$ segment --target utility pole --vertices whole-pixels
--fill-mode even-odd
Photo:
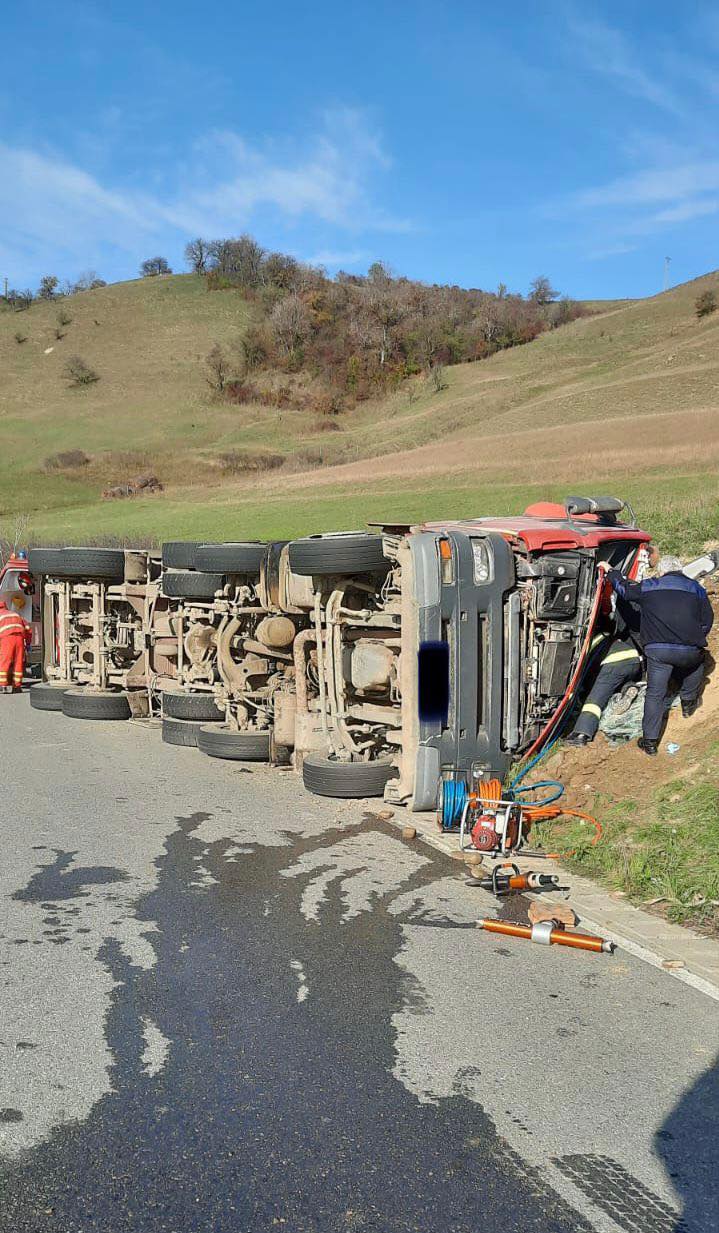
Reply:
[[[669,268],[671,260],[670,256],[665,256],[664,261],[664,279],[663,290],[666,292],[669,288]]]

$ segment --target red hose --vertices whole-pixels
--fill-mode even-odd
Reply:
[[[541,746],[549,733],[563,713],[571,699],[589,650],[604,588],[605,578],[603,571],[599,577],[590,616],[589,624],[578,662],[563,697],[555,711],[541,732],[525,755],[523,761],[528,761]]]

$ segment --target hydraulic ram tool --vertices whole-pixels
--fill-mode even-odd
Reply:
[[[557,944],[590,951],[611,953],[615,947],[612,942],[593,935],[582,934],[558,928],[554,921],[542,921],[529,926],[491,919],[481,919],[476,922],[478,927],[486,931],[521,938],[544,945]]]

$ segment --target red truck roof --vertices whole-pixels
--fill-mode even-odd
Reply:
[[[455,529],[467,532],[495,531],[512,540],[522,542],[528,551],[546,551],[579,548],[596,548],[607,542],[626,541],[637,544],[648,543],[652,536],[638,528],[620,523],[613,524],[595,514],[585,514],[568,517],[564,506],[547,502],[528,507],[523,515],[503,518],[490,517],[473,519],[422,523],[422,529],[436,531]]]

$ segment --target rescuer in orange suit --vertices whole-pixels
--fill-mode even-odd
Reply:
[[[26,660],[27,648],[32,639],[32,628],[19,612],[8,608],[5,602],[0,599],[0,690],[5,693],[19,691],[22,686]]]

